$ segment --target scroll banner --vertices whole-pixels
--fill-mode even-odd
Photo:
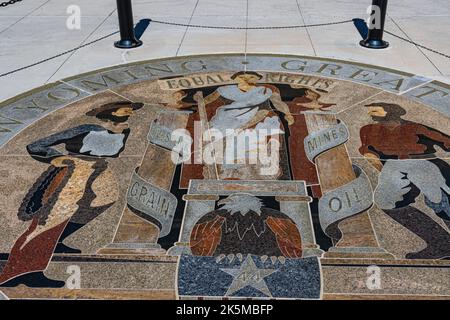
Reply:
[[[177,142],[172,140],[172,133],[175,130],[161,125],[156,122],[153,122],[147,137],[148,141],[154,144],[164,148],[170,151],[176,146]]]
[[[373,191],[369,179],[363,170],[357,166],[353,165],[357,178],[351,182],[339,188],[325,194],[319,201],[319,218],[322,229],[327,234],[327,228],[334,223],[365,211],[373,205]]]
[[[349,138],[349,131],[344,123],[340,122],[340,123],[334,126],[318,131],[312,133],[307,136],[304,141],[304,145],[307,156],[310,161],[314,163],[317,156],[330,149],[334,148],[347,142]]]
[[[208,73],[206,74],[199,74],[191,76],[172,78],[164,80],[158,80],[158,84],[161,90],[168,91],[176,91],[194,89],[201,89],[207,87],[218,86],[235,85],[237,84],[235,80],[231,79],[233,73]],[[316,76],[301,74],[290,74],[274,72],[260,72],[263,78],[258,81],[259,84],[287,84],[294,88],[308,88],[314,90],[321,90],[329,93],[333,88],[337,86],[337,82],[331,79],[320,78]]]
[[[142,178],[135,172],[132,177],[130,187],[127,196],[127,202],[129,206],[145,215],[149,217],[152,222],[156,220],[160,229],[160,233],[159,237],[161,238],[168,235],[171,229],[177,206],[177,198],[169,192],[153,185],[149,183]]]

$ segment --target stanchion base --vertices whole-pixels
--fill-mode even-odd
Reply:
[[[368,40],[362,40],[360,41],[360,45],[366,48],[375,49],[384,49],[388,47],[389,47],[389,42],[381,40],[375,40],[372,39]]]
[[[125,49],[131,49],[139,47],[143,44],[143,42],[139,40],[122,40],[115,42],[114,45],[116,48]]]

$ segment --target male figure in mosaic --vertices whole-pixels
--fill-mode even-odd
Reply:
[[[127,121],[134,111],[142,108],[143,104],[133,104],[129,102],[118,102],[105,105],[91,111],[86,115],[95,117],[103,122],[102,126],[95,124],[87,124],[72,128],[39,140],[27,146],[28,153],[36,160],[50,165],[27,193],[18,212],[19,219],[23,221],[31,221],[29,228],[18,238],[10,253],[9,258],[0,275],[0,286],[16,286],[22,284],[32,287],[63,287],[65,282],[49,280],[43,273],[50,261],[55,250],[62,253],[81,253],[76,249],[67,247],[63,244],[63,240],[107,210],[114,203],[103,203],[109,198],[102,189],[94,189],[94,182],[98,179],[107,179],[101,182],[116,188],[116,182],[109,170],[105,159],[118,157],[124,149],[130,132]]]
[[[443,160],[436,158],[436,146],[447,152],[450,152],[450,136],[421,124],[402,119],[406,112],[400,105],[384,103],[375,103],[367,106],[369,114],[376,123],[364,126],[360,132],[362,145],[359,151],[380,173],[378,185],[375,191],[375,204],[392,218],[426,241],[427,247],[420,252],[407,254],[407,258],[416,259],[437,259],[450,257],[450,233],[425,213],[412,206],[420,194],[424,195],[426,205],[430,208],[450,227],[450,166]]]

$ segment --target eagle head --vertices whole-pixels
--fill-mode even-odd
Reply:
[[[262,201],[258,198],[250,194],[240,193],[238,194],[233,194],[229,196],[229,197],[219,201],[217,205],[222,206],[221,209],[227,210],[231,214],[239,212],[244,217],[248,212],[252,211],[261,216],[261,209],[263,205]]]

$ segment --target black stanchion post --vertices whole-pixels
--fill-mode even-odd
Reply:
[[[121,40],[116,42],[115,43],[115,47],[123,49],[129,49],[138,47],[142,45],[142,41],[138,40],[135,35],[134,29],[134,25],[132,7],[131,0],[116,0],[117,4],[118,15],[119,21]]]
[[[372,49],[383,49],[388,47],[389,43],[383,40],[383,37],[388,0],[373,0],[372,5],[372,13],[370,14],[375,14],[375,16],[371,16],[371,20],[368,26],[369,29],[367,39],[361,41],[360,44],[361,46]]]

